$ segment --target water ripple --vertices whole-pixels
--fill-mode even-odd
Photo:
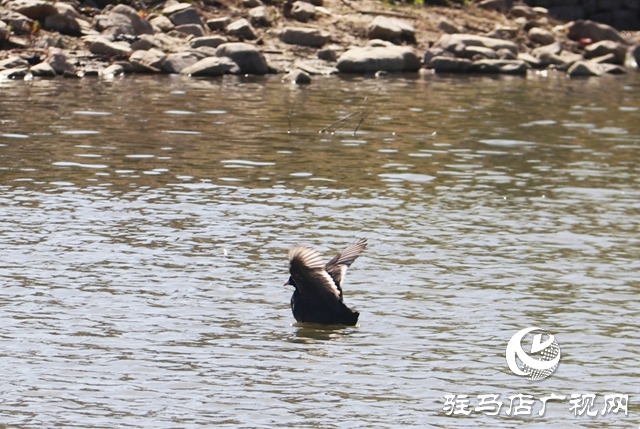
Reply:
[[[637,73],[614,79],[585,80],[459,77],[371,79],[360,78],[328,79],[311,91],[283,92],[279,78],[226,77],[215,81],[138,76],[89,87],[83,81],[35,80],[4,87],[2,132],[30,136],[1,146],[0,221],[0,317],[2,321],[0,412],[3,425],[23,429],[50,427],[194,428],[199,427],[387,428],[638,427],[640,388],[635,377],[640,360],[640,318],[636,309],[640,263],[640,179],[636,159],[640,124],[621,112],[619,106],[640,106]],[[369,237],[369,247],[350,269],[343,285],[345,303],[361,312],[359,327],[324,330],[294,323],[289,304],[287,248],[299,243],[317,248],[327,260],[358,237]],[[511,374],[504,359],[507,342],[517,330],[538,324],[555,334],[564,355],[557,371],[545,382],[532,384]],[[574,417],[567,401],[550,401],[546,415],[538,416],[538,400],[531,416],[506,416],[509,397],[520,393],[541,396],[594,392],[601,409],[604,394],[629,393],[629,414]],[[500,417],[473,411],[470,415],[447,416],[443,396],[497,393],[504,403]],[[381,107],[375,118],[363,121],[355,139],[352,130],[320,135],[315,131],[363,107],[361,101]],[[201,114],[171,115],[171,127],[191,133],[166,133],[167,110],[182,109],[225,116],[225,131]],[[76,139],[50,130],[99,130]],[[67,101],[51,109],[51,100],[63,90]],[[105,165],[68,162],[77,158],[103,160]],[[95,115],[74,112],[110,112],[116,104],[119,114]],[[596,130],[625,130],[627,134],[590,132]]]

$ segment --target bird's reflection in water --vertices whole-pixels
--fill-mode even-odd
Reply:
[[[296,330],[294,336],[291,340],[292,342],[303,343],[311,343],[317,340],[322,340],[327,341],[340,339],[351,334],[354,330],[354,328],[343,325],[326,325],[306,323],[296,323],[292,325]]]

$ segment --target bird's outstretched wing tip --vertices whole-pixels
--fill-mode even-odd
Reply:
[[[364,238],[360,238],[355,241],[354,244],[360,245],[364,250],[368,245],[368,238],[366,237],[362,237]]]
[[[291,263],[295,261],[304,266],[311,269],[320,268],[324,266],[322,261],[322,257],[319,252],[306,246],[297,245],[289,249],[288,258]]]

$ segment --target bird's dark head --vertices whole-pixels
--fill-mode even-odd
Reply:
[[[298,288],[295,282],[291,275],[288,280],[285,282],[283,286],[285,286],[290,285],[297,289]]]

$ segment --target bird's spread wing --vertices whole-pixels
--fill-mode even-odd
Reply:
[[[303,296],[310,298],[315,297],[322,300],[331,299],[341,300],[341,291],[335,283],[333,279],[325,269],[320,253],[313,249],[301,246],[297,246],[290,249],[288,255],[290,263],[290,273]]]
[[[325,269],[329,274],[333,280],[342,297],[342,291],[341,287],[348,267],[357,259],[367,246],[367,239],[365,238],[356,241],[348,246],[340,253],[333,258],[326,264]]]

